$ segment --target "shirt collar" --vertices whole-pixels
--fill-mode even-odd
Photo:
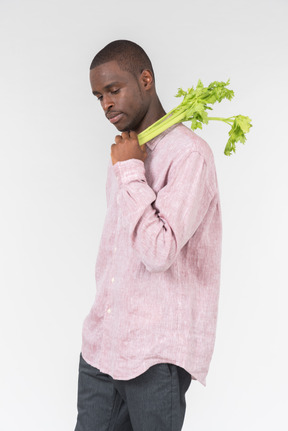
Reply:
[[[165,130],[160,134],[146,143],[147,147],[152,151],[153,151],[161,140],[175,128],[178,126],[179,126],[180,123],[179,123],[172,125],[172,126]]]

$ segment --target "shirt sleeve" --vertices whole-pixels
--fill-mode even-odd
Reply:
[[[145,175],[144,163],[140,160],[133,159],[116,163],[113,168],[117,178],[119,186],[117,201],[122,214],[123,226],[131,237],[133,247],[148,270],[152,272],[159,272],[167,270],[174,262],[182,248],[193,235],[202,221],[214,196],[208,182],[208,169],[205,159],[200,153],[194,151],[182,155],[177,161],[173,162],[169,171],[166,185],[156,194],[148,184]]]

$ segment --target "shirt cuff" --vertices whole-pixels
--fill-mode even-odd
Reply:
[[[131,183],[129,182],[135,181],[146,182],[144,162],[138,159],[130,159],[125,161],[120,161],[113,165],[113,169],[119,184],[119,185],[126,184]]]

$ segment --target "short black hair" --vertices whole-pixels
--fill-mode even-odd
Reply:
[[[154,73],[152,65],[150,60],[148,56],[141,46],[131,41],[127,40],[116,40],[111,42],[96,54],[90,66],[90,70],[94,69],[94,68],[107,62],[115,60],[118,64],[121,69],[127,71],[131,73],[137,77],[146,69],[150,70],[154,79]]]

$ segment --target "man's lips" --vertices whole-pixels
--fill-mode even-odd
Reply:
[[[106,116],[110,122],[114,124],[115,123],[119,121],[123,115],[123,113],[119,112],[115,113],[117,112],[109,112],[111,113],[107,113]]]

